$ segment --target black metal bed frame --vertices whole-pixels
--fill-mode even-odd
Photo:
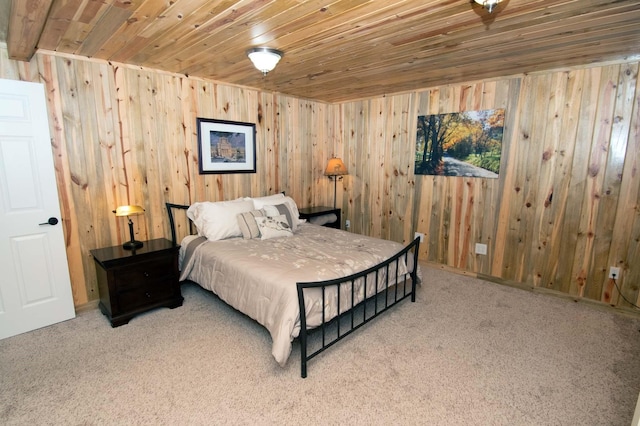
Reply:
[[[301,377],[306,379],[308,361],[408,297],[415,303],[416,292],[418,256],[420,239],[416,239],[391,258],[361,272],[342,278],[318,282],[297,283],[297,287],[300,316],[300,332],[298,338],[300,342],[301,360]],[[325,316],[325,309],[322,310],[322,320],[320,325],[311,329],[307,328],[306,310],[304,292],[313,289],[320,289],[323,307],[329,290],[337,294],[337,312],[341,313],[338,317],[327,320]],[[321,343],[319,348],[309,351],[308,338],[310,332],[321,333]],[[355,303],[356,286],[362,289],[364,295],[369,294],[369,286],[374,286],[374,294],[363,301]],[[347,305],[344,314],[340,290],[345,290],[350,296],[346,302]],[[407,267],[407,273],[397,274],[402,261]],[[381,276],[383,281],[383,289],[379,289]],[[413,264],[409,261],[411,257]]]
[[[307,378],[307,365],[310,360],[405,299],[410,297],[415,303],[416,293],[419,245],[421,241],[417,238],[392,257],[374,266],[360,272],[341,278],[323,281],[297,283],[297,290],[300,315],[300,330],[298,338],[300,343],[301,361],[301,378]],[[315,291],[321,293],[322,306],[324,307],[328,293],[334,292],[337,297],[337,316],[333,318],[325,318],[326,309],[322,309],[322,317],[321,324],[311,328],[307,328],[305,297],[305,291]],[[166,203],[173,245],[177,245],[177,239],[173,208],[186,210],[189,206],[170,203]],[[356,302],[356,292],[362,290],[365,296],[370,293],[370,286],[374,286],[373,294],[361,301]],[[313,333],[321,333],[320,341],[310,348],[309,336]],[[403,261],[407,271],[399,275],[398,271]],[[351,296],[343,303],[341,294],[345,292]],[[193,232],[192,224],[189,220],[189,231]]]

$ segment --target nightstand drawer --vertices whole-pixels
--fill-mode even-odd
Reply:
[[[162,258],[140,263],[128,268],[123,268],[115,273],[115,281],[118,292],[136,288],[148,288],[158,281],[165,280],[170,277],[175,279],[173,260],[173,256],[167,256]]]
[[[160,282],[156,282],[153,286],[134,288],[128,291],[124,291],[118,294],[117,298],[120,310],[128,311],[136,308],[154,304],[154,303],[163,301],[172,297],[174,292],[174,288],[171,280],[165,280]]]

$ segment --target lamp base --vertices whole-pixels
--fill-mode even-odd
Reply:
[[[123,248],[127,250],[134,250],[142,247],[143,246],[143,242],[135,240],[131,240],[131,241],[126,242],[123,244]]]

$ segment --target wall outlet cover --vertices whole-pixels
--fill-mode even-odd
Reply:
[[[487,245],[485,244],[480,243],[476,243],[475,248],[475,252],[476,254],[485,255],[487,254]]]
[[[620,268],[618,267],[610,267],[609,274],[609,278],[613,278],[618,279],[620,278]]]

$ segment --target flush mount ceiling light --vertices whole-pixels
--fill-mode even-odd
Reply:
[[[248,50],[247,55],[257,69],[265,75],[269,72],[273,70],[279,61],[284,55],[284,53],[276,49],[265,47],[257,47]]]
[[[498,3],[502,1],[503,0],[473,0],[477,3],[481,5],[488,10],[489,13],[492,13],[495,7]]]

